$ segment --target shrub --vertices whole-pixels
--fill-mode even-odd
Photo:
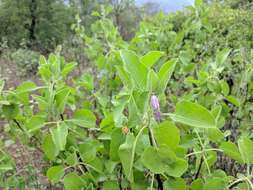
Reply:
[[[19,49],[11,53],[11,59],[17,66],[18,75],[23,77],[26,76],[33,75],[37,73],[38,62],[39,54],[37,52],[25,49]]]

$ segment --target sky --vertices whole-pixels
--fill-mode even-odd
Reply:
[[[185,5],[186,6],[193,4],[194,0],[136,0],[137,5],[142,5],[148,2],[153,2],[159,4],[161,9],[162,9],[167,12],[170,12],[182,9]]]

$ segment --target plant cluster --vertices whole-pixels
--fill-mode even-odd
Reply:
[[[78,20],[77,24],[73,26],[86,45],[85,52],[90,62],[90,70],[79,77],[67,81],[69,73],[78,65],[74,62],[67,63],[59,53],[50,54],[48,58],[40,56],[38,72],[42,83],[38,85],[30,81],[25,82],[13,90],[5,90],[3,81],[0,86],[1,117],[7,121],[8,134],[26,145],[40,150],[48,164],[45,174],[53,187],[59,185],[67,190],[95,189],[110,190],[122,190],[126,189],[139,190],[147,189],[186,190],[248,190],[253,189],[252,179],[253,145],[251,126],[252,116],[252,59],[253,55],[246,37],[240,39],[246,44],[241,47],[234,41],[227,40],[227,36],[235,36],[234,32],[223,33],[224,26],[214,21],[217,9],[206,5],[200,0],[196,0],[195,5],[184,12],[170,15],[159,14],[141,23],[140,29],[129,43],[124,41],[112,21],[108,17],[112,8],[103,7],[100,13],[95,11],[93,15],[99,18],[91,25],[92,32],[87,33]],[[0,172],[1,179],[0,186],[6,189],[21,187],[19,174],[15,173],[15,166],[3,145],[1,149]],[[179,23],[175,22],[179,18]]]

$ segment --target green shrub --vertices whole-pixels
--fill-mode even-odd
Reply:
[[[38,61],[39,55],[37,52],[25,49],[19,49],[12,53],[11,54],[11,59],[17,66],[18,75],[24,77],[24,76],[28,76],[32,74],[36,74],[37,73]]]

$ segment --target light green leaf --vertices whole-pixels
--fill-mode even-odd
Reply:
[[[132,82],[128,73],[124,70],[122,66],[115,66],[119,77],[124,85],[124,87],[128,87],[126,88],[131,89],[132,87]]]
[[[156,89],[158,88],[159,79],[158,76],[153,69],[150,69],[148,73],[148,87],[149,91],[153,92],[157,90]]]
[[[248,164],[253,164],[253,140],[252,142],[249,138],[245,137],[241,137],[238,141],[238,143],[239,151],[244,162]]]
[[[222,149],[226,155],[235,160],[241,163],[243,163],[243,161],[239,151],[237,147],[234,143],[230,142],[223,142],[220,147],[220,149]]]
[[[54,160],[59,153],[59,149],[56,147],[53,141],[51,134],[47,134],[44,139],[42,143],[42,149],[45,154],[49,160]]]
[[[86,142],[79,145],[79,151],[81,155],[82,160],[83,160],[88,163],[89,163],[95,159],[96,158],[97,148],[95,141],[86,141]]]
[[[35,83],[31,81],[28,81],[24,82],[20,85],[17,87],[16,92],[17,93],[19,94],[24,93],[30,92],[39,89],[37,88],[41,88],[42,87],[37,87]]]
[[[0,172],[2,173],[6,172],[10,170],[13,170],[14,168],[11,163],[7,163],[5,164],[0,164]]]
[[[195,4],[194,2],[195,7],[199,7],[202,6],[203,2],[203,0],[195,0]]]
[[[103,185],[103,186],[102,190],[119,190],[119,186],[117,182],[118,181],[105,181]]]
[[[132,167],[131,169],[131,161],[133,145],[135,140],[135,138],[132,134],[128,134],[125,143],[120,146],[118,152],[123,168],[125,174],[130,182],[133,182],[134,180]]]
[[[164,182],[164,190],[186,190],[187,188],[186,184],[184,180],[185,179],[179,178],[170,178]]]
[[[223,95],[226,96],[228,96],[230,89],[228,84],[225,80],[221,80],[223,81],[220,81],[220,83]]]
[[[39,59],[39,64],[42,65],[47,64],[47,61],[45,57],[41,55]]]
[[[16,119],[15,118],[19,113],[19,106],[16,104],[12,103],[8,105],[5,105],[7,104],[2,105],[2,110],[5,117],[10,120],[12,119]]]
[[[38,130],[44,126],[45,122],[45,118],[39,115],[35,115],[33,116],[32,116],[26,124],[27,125],[25,125],[28,131],[29,132],[33,132]]]
[[[174,114],[170,114],[170,116],[175,122],[179,122],[193,127],[202,128],[214,128],[216,127],[216,123],[214,118],[212,114],[204,107],[196,103],[192,103],[187,101],[180,101],[176,106],[176,110]]]
[[[227,185],[223,180],[222,178],[215,178],[208,180],[204,185],[203,190],[228,190]]]
[[[82,75],[79,82],[80,84],[81,85],[86,89],[91,91],[92,90],[94,89],[94,80],[92,75],[87,73],[86,73]]]
[[[240,106],[240,102],[236,97],[229,95],[231,96],[227,96],[225,97],[227,101],[228,101],[238,107]]]
[[[153,66],[164,54],[163,52],[159,51],[153,51],[149,52],[140,59],[141,63],[145,65],[148,68]]]
[[[195,180],[192,182],[190,190],[204,190],[203,187],[204,185],[201,179],[196,179],[198,180]]]
[[[124,50],[126,51],[121,51],[120,54],[123,61],[125,70],[127,71],[133,80],[136,87],[142,90],[145,90],[147,86],[147,80],[148,70],[140,61],[137,55],[131,51]]]
[[[96,119],[95,115],[89,110],[84,109],[80,110],[79,110],[74,113],[73,118],[74,119],[67,120],[71,122],[72,122],[77,125],[87,128],[91,128],[95,127],[96,123]]]
[[[86,186],[87,188],[87,184],[85,180],[76,174],[77,173],[71,172],[73,173],[69,173],[65,176],[63,181],[64,185],[64,189],[67,190],[80,190],[85,188]]]
[[[56,96],[55,94],[55,99],[57,108],[59,111],[59,113],[63,113],[65,109],[65,106],[67,102],[67,99],[70,93],[70,89],[65,87],[66,88],[63,88],[57,91]]]
[[[71,71],[74,71],[72,70],[76,67],[77,63],[73,62],[71,63],[65,64],[64,67],[61,72],[62,77],[66,77]]]
[[[157,73],[159,79],[158,84],[158,92],[160,93],[164,93],[165,88],[166,88],[168,83],[170,79],[172,74],[174,71],[177,61],[178,60],[172,59],[174,60],[170,60],[163,64],[158,73],[158,75]]]
[[[52,136],[52,139],[54,143],[57,148],[58,149],[62,151],[65,149],[66,142],[68,134],[68,126],[64,123],[66,122],[61,122],[61,123],[56,126],[58,127],[50,128],[50,132]]]
[[[216,62],[218,66],[220,66],[224,64],[229,55],[231,51],[231,49],[225,48],[227,49],[223,49],[223,50],[218,52],[216,56]]]
[[[115,128],[112,133],[111,135],[110,148],[110,159],[113,161],[117,161],[121,160],[119,158],[118,151],[119,147],[125,140],[125,135],[123,133],[121,128]]]
[[[215,106],[211,111],[212,114],[215,119],[216,123],[218,123],[221,113],[222,109],[222,106],[220,105],[216,106]]]
[[[207,131],[207,135],[209,139],[215,142],[217,142],[223,139],[224,137],[223,133],[217,128],[208,128]]]
[[[176,157],[175,153],[168,147],[167,146],[163,146],[159,148],[151,147],[151,146],[147,148],[146,149],[143,154],[141,159],[144,166],[148,168],[151,172],[158,174],[161,174],[166,173],[171,176],[176,177],[180,177],[187,169],[188,165],[186,161],[182,159]]]
[[[63,167],[59,165],[60,166],[54,166],[48,169],[47,172],[47,176],[49,180],[53,183],[55,183],[59,182],[64,175],[64,169]]]
[[[155,127],[153,129],[155,138],[159,146],[164,145],[166,145],[172,149],[178,148],[177,147],[180,141],[180,132],[179,130],[172,122],[168,121],[164,121],[163,123],[159,124]]]
[[[69,154],[66,159],[66,163],[71,166],[74,166],[78,164],[78,159],[76,153],[76,152]]]

